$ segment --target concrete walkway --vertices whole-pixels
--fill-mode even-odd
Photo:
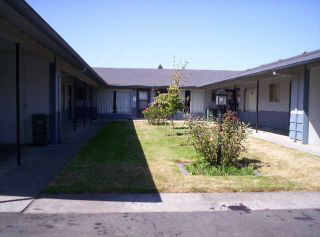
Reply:
[[[320,146],[312,145],[308,145],[297,142],[295,142],[292,140],[287,136],[273,133],[264,131],[258,130],[258,133],[255,132],[255,130],[251,130],[251,136],[258,138],[277,144],[284,146],[288,148],[296,149],[297,150],[315,155],[320,156]]]
[[[75,155],[88,141],[88,139],[97,134],[98,131],[103,127],[105,123],[96,123],[96,124],[76,132],[73,139],[66,144],[54,145],[50,145],[46,147],[28,147],[23,150],[22,159],[22,166],[18,168],[14,161],[16,157],[12,157],[7,164],[2,164],[2,172],[0,172],[0,212],[22,212],[34,199]]]
[[[71,213],[86,214],[109,213],[129,213],[184,212],[204,212],[236,210],[241,211],[248,212],[260,210],[277,210],[320,209],[320,193],[310,192],[282,192],[274,193],[269,193],[171,193],[149,194],[108,194],[86,195],[67,195],[47,196],[41,197],[32,203],[25,212],[31,214],[58,214]]]

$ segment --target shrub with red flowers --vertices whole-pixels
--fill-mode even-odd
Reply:
[[[201,120],[192,120],[188,121],[190,132],[190,140],[192,144],[196,150],[201,156],[200,160],[214,166],[221,166],[225,167],[234,166],[239,158],[242,152],[246,151],[246,141],[248,134],[248,129],[247,125],[239,120],[234,112],[228,111],[224,116],[223,122],[209,122]]]

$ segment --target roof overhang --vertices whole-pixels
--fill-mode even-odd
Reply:
[[[276,66],[272,67],[272,66],[262,70],[254,71],[254,69],[250,69],[245,71],[243,71],[235,75],[229,77],[225,79],[218,82],[212,83],[205,85],[202,86],[202,88],[219,84],[221,83],[238,81],[245,78],[250,78],[264,75],[268,74],[272,75],[273,73],[274,72],[286,70],[306,65],[311,65],[313,64],[320,63],[320,56],[317,56],[317,57],[309,59],[303,60],[297,61],[299,62],[284,64],[285,65]]]
[[[79,70],[85,75],[93,80],[99,84],[106,86],[107,84],[85,61],[43,18],[28,4],[23,0],[0,0],[0,12],[1,16],[5,17],[7,20],[32,38],[36,39],[41,45],[47,48],[51,51],[56,55],[62,58]]]

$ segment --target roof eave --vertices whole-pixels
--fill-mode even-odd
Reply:
[[[233,76],[229,78],[222,80],[218,82],[212,83],[205,85],[201,86],[201,88],[204,88],[210,86],[216,85],[220,83],[237,81],[237,80],[250,77],[254,77],[260,75],[262,75],[268,73],[272,73],[273,71],[277,71],[281,70],[288,69],[298,66],[300,66],[317,62],[320,62],[320,58],[316,58],[308,60],[307,60],[290,64],[277,67],[271,68],[257,72],[253,73],[250,73],[245,75]]]
[[[27,3],[25,1],[9,0],[5,0],[6,3],[23,17],[25,18],[35,27],[43,34],[45,35],[57,44],[62,50],[67,50],[71,64],[73,64],[73,60],[77,63],[79,68],[86,71],[84,72],[88,77],[93,79],[100,84],[108,85],[85,61],[51,26]],[[50,45],[50,42],[45,42],[45,43]],[[54,48],[54,46],[51,47]]]

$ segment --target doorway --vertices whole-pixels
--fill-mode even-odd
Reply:
[[[191,92],[190,90],[186,90],[185,93],[184,108],[184,112],[186,113],[190,113],[190,106],[191,96]]]
[[[116,92],[116,100],[115,104],[116,108],[116,113],[123,114],[131,114],[131,105],[130,100],[131,92],[129,91],[123,90],[119,90],[117,91]]]
[[[143,118],[143,113],[144,109],[148,107],[150,99],[150,91],[145,89],[138,89],[137,92],[137,114],[138,118]]]
[[[257,98],[256,97],[256,89],[254,88],[250,89],[246,89],[245,92],[245,112],[256,112],[256,102]]]

